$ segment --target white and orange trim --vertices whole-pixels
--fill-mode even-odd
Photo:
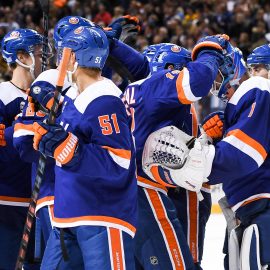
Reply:
[[[151,208],[154,216],[162,234],[167,250],[171,263],[173,270],[186,270],[185,264],[183,259],[183,255],[181,251],[180,245],[174,228],[172,224],[167,215],[165,207],[160,196],[157,191],[150,189],[144,189],[147,198]]]
[[[114,228],[107,227],[108,240],[109,246],[110,257],[111,267],[112,270],[126,270],[125,257],[124,250],[124,246],[122,234],[122,231]]]
[[[137,180],[138,186],[145,188],[151,189],[161,192],[166,195],[168,191],[166,187],[158,183],[156,183],[143,177],[139,176],[137,176]]]
[[[258,142],[239,129],[237,129],[230,131],[227,135],[227,136],[222,140],[230,144],[244,153],[253,159],[257,164],[259,166],[263,163],[267,155],[267,153],[263,146]]]
[[[20,123],[16,123],[18,124],[15,124],[13,136],[15,138],[22,137],[20,136],[34,135],[34,131],[33,126],[32,124],[28,124],[28,125]]]
[[[28,207],[30,202],[30,198],[11,197],[9,196],[0,196],[0,205],[16,206],[27,207]]]
[[[47,196],[45,197],[44,197],[40,199],[37,200],[37,204],[35,212],[37,213],[39,209],[40,209],[45,206],[49,206],[54,204],[54,196]]]
[[[183,104],[190,104],[200,99],[202,97],[198,97],[194,96],[191,90],[190,85],[190,78],[188,69],[184,67],[182,71],[180,72],[176,81],[176,87],[179,101]]]
[[[127,222],[123,220],[117,218],[106,216],[84,216],[68,218],[58,218],[54,216],[53,217],[53,226],[60,228],[73,227],[86,225],[93,226],[102,226],[109,227],[124,231],[128,234],[133,238],[135,235],[136,229],[134,226]]]
[[[131,151],[129,150],[122,149],[118,149],[107,146],[102,146],[102,148],[106,149],[109,153],[113,160],[120,166],[126,169],[128,169],[130,165],[131,155]]]
[[[270,199],[270,193],[259,193],[261,194],[257,194],[249,197],[239,202],[233,206],[231,207],[234,212],[241,207],[250,203],[257,200],[264,199]]]

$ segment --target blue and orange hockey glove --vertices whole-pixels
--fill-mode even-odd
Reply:
[[[41,109],[46,112],[51,109],[52,105],[53,105],[55,88],[53,85],[45,81],[41,82],[41,81],[36,82],[38,83],[33,83],[31,86],[29,92],[28,90],[28,94],[38,106],[36,109]],[[63,97],[61,97],[60,102],[63,101]]]
[[[74,158],[78,151],[78,138],[73,134],[64,130],[62,126],[58,125],[50,125],[43,123],[39,123],[35,122],[33,125],[34,133],[34,141],[33,145],[34,149],[39,151],[45,155],[53,158],[61,164],[64,165],[72,165],[71,161],[74,161]]]
[[[0,124],[0,146],[6,146],[5,133],[5,125],[4,124]]]
[[[218,111],[216,112],[210,113],[209,115],[205,117],[202,123],[202,126],[207,135],[213,139],[214,140],[218,140],[222,139],[223,135],[224,116],[224,114],[222,111]]]
[[[215,52],[221,55],[222,56],[226,56],[227,52],[227,49],[229,45],[229,36],[225,34],[219,34],[217,35],[207,36],[200,39],[198,41],[194,47],[191,54],[192,60],[196,60],[199,54],[208,51]]]

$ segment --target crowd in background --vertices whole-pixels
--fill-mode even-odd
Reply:
[[[209,0],[136,0],[112,0],[108,1],[92,0],[51,0],[49,19],[49,36],[52,40],[53,29],[57,21],[61,18],[68,15],[80,15],[104,26],[106,26],[119,17],[126,14],[130,14],[138,17],[141,23],[141,32],[135,39],[130,41],[130,45],[141,52],[149,45],[164,42],[171,42],[191,50],[198,39],[203,36],[224,33],[228,34],[231,38],[232,43],[241,49],[245,58],[257,46],[270,42],[270,4],[269,0],[226,0],[221,1]],[[39,32],[43,32],[42,13],[39,5],[38,0],[0,0],[0,40],[9,31],[19,28],[29,28],[37,30]],[[205,115],[212,111],[222,107],[219,101],[213,98],[203,99],[202,104],[198,107],[200,114]],[[8,79],[8,72],[5,63],[0,58],[0,79]]]

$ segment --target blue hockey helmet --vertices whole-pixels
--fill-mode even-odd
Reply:
[[[150,65],[150,69],[152,73],[162,70],[167,69],[168,65],[173,65],[175,70],[181,70],[187,63],[191,61],[191,53],[187,50],[184,48],[174,44],[167,44],[162,46],[157,50],[157,51],[149,64]]]
[[[226,102],[227,98],[226,94],[228,90],[228,88],[232,87],[236,90],[240,84],[240,80],[245,73],[246,73],[247,69],[245,61],[244,61],[242,53],[240,49],[236,47],[234,47],[229,43],[227,48],[227,52],[225,56],[224,55],[224,60],[223,64],[219,67],[219,73],[221,78],[220,82],[215,81],[211,93]]]
[[[160,48],[165,45],[169,45],[169,44],[173,45],[175,44],[167,43],[161,43],[157,44],[149,45],[142,53],[143,55],[147,57],[148,62],[152,62],[151,61],[155,55],[156,53],[159,49]]]
[[[32,58],[33,62],[34,62],[33,58],[33,54],[35,46],[38,45],[42,45],[43,41],[43,36],[38,33],[34,30],[28,29],[16,29],[18,30],[11,31],[6,34],[2,40],[1,45],[1,49],[2,55],[5,60],[8,64],[11,64],[16,62],[23,65],[24,66],[17,58],[17,52],[20,51],[24,51],[29,54]]]
[[[54,35],[53,33],[54,43],[55,49],[58,50],[62,45],[62,40],[70,31],[74,30],[79,27],[82,26],[96,27],[96,24],[87,19],[84,18],[80,16],[66,16],[58,21],[54,29]]]
[[[103,69],[104,65],[109,53],[109,44],[106,36],[104,32],[101,28],[97,27],[87,27],[81,26],[76,29],[68,33],[63,39],[62,46],[65,47],[71,48],[74,53],[75,53],[78,66],[83,67],[87,67]]]
[[[253,50],[251,54],[247,57],[247,62],[248,66],[250,66],[260,64],[264,64],[268,70],[269,68],[270,70],[270,44],[265,44],[263,45],[258,47]]]

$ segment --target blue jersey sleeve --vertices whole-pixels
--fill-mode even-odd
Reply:
[[[210,183],[213,184],[219,183],[225,181],[233,181],[251,173],[260,167],[264,162],[270,149],[269,137],[270,123],[270,92],[258,89],[254,89],[248,91],[237,103],[232,100],[228,104],[225,112],[229,110],[230,114],[225,114],[229,119],[225,119],[225,123],[230,126],[226,131],[225,138],[216,144],[216,151],[211,173],[209,177]],[[241,88],[240,92],[245,89]],[[235,95],[237,96],[238,89]]]
[[[110,51],[110,55],[114,56],[116,58],[127,68],[134,78],[135,81],[142,79],[148,76],[150,72],[149,65],[147,58],[137,51],[135,50],[131,47],[118,40],[114,39]]]

